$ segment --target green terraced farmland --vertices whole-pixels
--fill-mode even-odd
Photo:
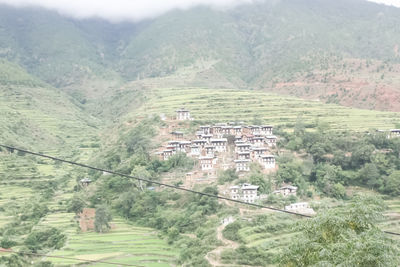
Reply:
[[[55,251],[49,255],[70,257],[79,259],[92,260],[99,260],[111,262],[135,264],[142,266],[173,266],[178,253],[175,249],[170,247],[166,242],[158,237],[156,232],[149,228],[137,227],[127,224],[124,220],[117,218],[113,220],[111,224],[114,224],[115,228],[108,233],[100,234],[94,232],[80,233],[77,232],[77,226],[73,219],[74,214],[68,213],[55,213],[48,216],[42,221],[38,227],[48,225],[61,229],[65,229],[65,232],[68,236],[67,245],[59,251]],[[66,266],[79,263],[78,261],[52,258],[44,258],[43,260],[51,261],[57,266]],[[110,265],[97,263],[89,266],[108,266]]]
[[[174,113],[177,108],[184,107],[190,110],[192,116],[195,120],[204,121],[240,121],[251,122],[254,118],[261,119],[266,123],[277,125],[293,125],[296,121],[300,114],[305,123],[312,123],[318,120],[328,123],[332,129],[363,131],[373,128],[380,129],[389,129],[394,127],[400,120],[398,113],[390,112],[383,112],[350,108],[332,104],[325,104],[318,101],[310,101],[258,91],[244,90],[212,89],[188,88],[160,88],[152,90],[150,98],[141,110],[140,115],[151,114],[158,114],[163,113],[170,116],[174,116]]]

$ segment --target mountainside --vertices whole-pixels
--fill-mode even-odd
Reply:
[[[35,8],[15,9],[4,5],[0,7],[0,56],[23,66],[29,73],[54,86],[65,89],[71,94],[93,99],[112,93],[118,86],[97,86],[104,81],[120,82],[171,75],[190,67],[197,83],[203,85],[210,82],[225,88],[255,88],[346,105],[370,109],[400,111],[396,103],[400,98],[398,74],[400,61],[398,49],[400,42],[400,9],[358,0],[329,1],[325,0],[283,0],[279,1],[264,1],[223,11],[200,7],[184,11],[176,10],[154,19],[136,23],[126,22],[115,24],[99,19],[76,20],[64,17],[54,12]]]
[[[52,87],[25,72],[22,68],[14,64],[4,60],[0,60],[0,137],[3,143],[37,149],[43,151],[54,151],[69,145],[70,150],[74,150],[77,144],[96,136],[98,129],[98,121],[94,118],[83,112],[76,101],[60,90]],[[86,135],[81,135],[83,130]]]

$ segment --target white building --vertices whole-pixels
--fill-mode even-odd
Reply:
[[[191,145],[191,141],[180,141],[178,145],[178,147],[177,151],[186,153],[188,152]]]
[[[192,156],[199,156],[201,152],[201,150],[200,146],[195,145],[191,145],[190,148],[191,149],[190,154]]]
[[[210,143],[211,138],[212,140],[213,135],[211,134],[202,134],[200,139],[205,140],[208,142],[206,143]]]
[[[246,172],[250,171],[250,166],[251,160],[245,159],[241,160],[235,160],[234,163],[235,161],[236,171],[239,172]]]
[[[281,187],[277,190],[273,191],[273,194],[280,194],[284,196],[296,195],[298,187],[290,185],[289,185]]]
[[[241,135],[242,133],[242,126],[233,126],[232,129],[232,134],[235,135]]]
[[[294,203],[287,206],[285,206],[285,210],[288,211],[304,214],[310,215],[314,215],[315,213],[315,211],[311,208],[307,202],[300,202],[298,203]]]
[[[210,144],[215,147],[216,151],[221,152],[225,152],[227,149],[227,139],[225,138],[221,138],[217,139],[210,139]]]
[[[241,188],[242,194],[242,200],[249,203],[254,203],[257,198],[258,198],[257,193],[259,186],[255,186],[250,184],[245,184],[247,183],[243,184]]]
[[[258,136],[257,137],[253,137],[251,140],[251,144],[254,144],[252,145],[256,147],[260,147],[264,146],[264,139],[265,141],[264,137]]]
[[[240,187],[238,186],[234,186],[230,187],[230,194],[231,198],[235,200],[239,200],[241,199],[240,194]]]
[[[180,141],[168,141],[167,146],[167,148],[171,149],[172,147],[174,150],[178,150],[179,149],[179,145]]]
[[[268,125],[264,125],[260,127],[260,131],[262,135],[266,136],[270,136],[273,135],[273,126]]]
[[[193,145],[200,146],[202,149],[207,143],[207,141],[202,139],[198,140],[193,140],[192,143]]]
[[[252,155],[254,159],[257,159],[261,157],[259,156],[266,155],[268,151],[268,148],[264,147],[252,147]]]
[[[237,155],[238,160],[250,160],[251,157],[250,156],[251,152],[250,154],[250,151],[246,151],[242,152],[238,152]]]
[[[173,150],[164,150],[162,153],[163,160],[167,160],[173,155],[177,152]]]
[[[257,193],[259,186],[255,186],[250,184],[246,184],[246,183],[241,186],[234,186],[230,187],[230,195],[232,199],[236,200],[240,200],[249,203],[254,203],[256,199],[258,199]]]
[[[215,150],[216,152],[216,147],[211,145],[206,145],[204,148],[204,150],[207,156],[214,156]]]
[[[191,115],[190,117],[190,112],[187,110],[183,108],[176,110],[176,119],[181,121],[188,120],[192,120]]]
[[[213,169],[215,164],[216,164],[217,159],[211,156],[202,156],[204,157],[199,157],[201,170],[205,171],[206,170],[211,170]]]
[[[205,126],[200,126],[200,131],[204,134],[210,134],[211,132],[211,127],[208,125],[203,125]]]
[[[235,147],[236,152],[242,152],[249,151],[251,147],[251,144],[247,143],[237,143]]]
[[[261,164],[264,169],[274,169],[276,167],[276,163],[275,156],[271,155],[261,155],[258,159],[260,164]]]
[[[390,137],[400,137],[400,129],[391,129],[390,132]]]
[[[276,146],[277,138],[276,136],[267,136],[266,138],[266,142],[268,146],[272,147]]]

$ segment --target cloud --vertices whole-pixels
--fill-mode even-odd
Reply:
[[[17,7],[38,6],[52,10],[58,11],[59,13],[77,18],[81,18],[100,17],[115,22],[127,20],[132,21],[137,21],[158,16],[174,9],[187,9],[199,5],[206,5],[215,8],[227,8],[236,6],[242,4],[250,3],[264,0],[0,0],[0,3],[6,4]],[[400,0],[367,0],[374,2],[397,6],[400,7]]]
[[[118,21],[127,20],[136,21],[149,18],[152,18],[174,9],[187,9],[199,5],[206,5],[215,8],[226,8],[242,4],[254,2],[253,0],[0,0],[0,3],[6,4],[17,7],[38,6],[48,9],[57,11],[62,14],[78,18],[100,17],[112,21]]]
[[[397,7],[400,7],[400,0],[367,0],[369,1],[383,4],[390,5]]]

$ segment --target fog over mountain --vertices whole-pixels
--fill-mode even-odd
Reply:
[[[139,21],[144,19],[153,18],[175,9],[181,9],[185,10],[196,6],[203,5],[220,9],[231,8],[238,5],[266,1],[264,0],[153,0],[149,1],[143,0],[132,1],[128,0],[117,0],[113,1],[105,0],[83,0],[79,1],[59,0],[0,0],[0,3],[6,4],[18,7],[35,6],[39,6],[47,9],[59,11],[59,13],[77,18],[86,18],[99,17],[113,22],[128,21]],[[400,0],[370,0],[370,1],[389,5],[400,6]],[[270,0],[267,2],[281,2],[278,0]]]
[[[200,5],[204,5],[219,9],[230,8],[242,4],[255,2],[255,0],[155,0],[149,1],[141,0],[137,1],[123,0],[117,0],[113,1],[105,0],[89,0],[79,1],[57,0],[0,0],[0,3],[2,3],[18,7],[34,6],[38,6],[57,11],[60,13],[77,18],[83,18],[100,17],[115,22],[123,21],[127,20],[132,21],[137,21],[158,16],[175,9],[180,9],[185,10]]]

